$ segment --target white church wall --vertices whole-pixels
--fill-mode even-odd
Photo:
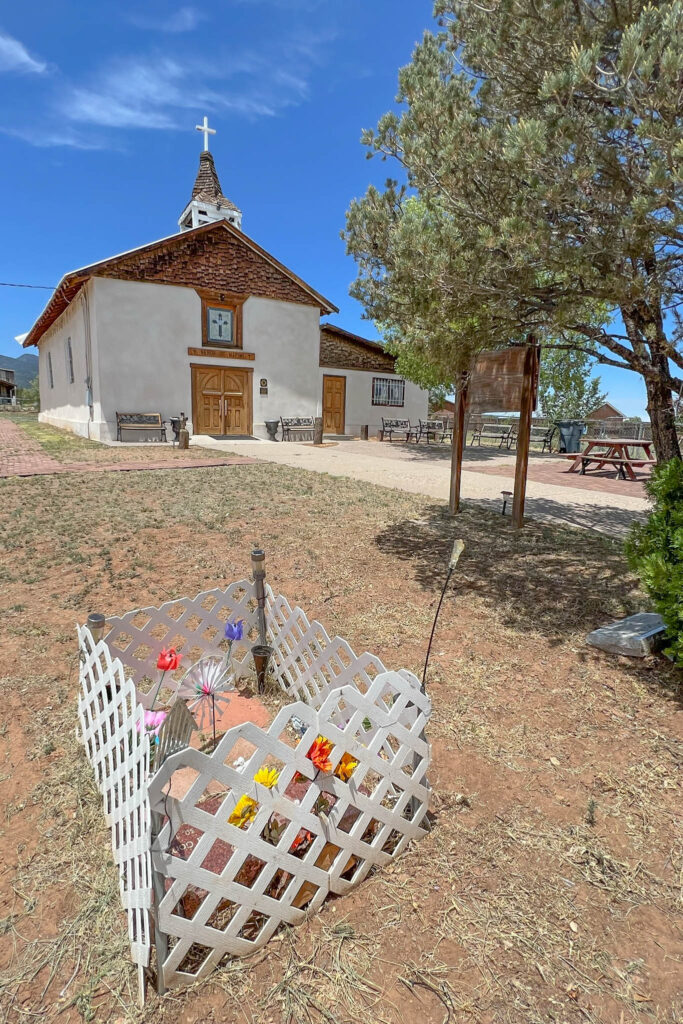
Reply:
[[[86,343],[90,313],[89,304],[92,299],[92,282],[88,282],[77,297],[43,336],[38,347],[39,363],[40,421],[69,430],[84,437],[99,438],[98,422],[101,418],[97,390],[96,373],[91,374],[94,378],[92,396],[88,392],[86,382],[88,371]],[[68,356],[68,344],[70,340],[73,369],[73,382],[71,378]],[[89,396],[93,398],[92,415],[88,400]]]
[[[99,278],[94,280],[97,315],[97,342],[103,399],[103,439],[116,439],[116,411],[159,412],[166,421],[184,411],[192,424],[191,363],[253,370],[253,429],[256,436],[267,437],[264,421],[290,415],[315,415],[320,403],[318,379],[319,312],[318,308],[254,297],[247,299],[243,308],[243,351],[255,354],[254,360],[188,355],[188,348],[201,348],[202,312],[200,296],[192,288]],[[268,379],[268,395],[260,395],[259,379]],[[137,437],[132,430],[125,435],[131,440]]]
[[[321,396],[318,384],[319,334],[320,313],[318,308],[250,296],[243,308],[243,345],[245,351],[255,352],[254,363],[242,363],[243,366],[252,366],[254,371],[253,428],[255,436],[267,438],[264,422],[290,416],[314,416],[320,414]],[[261,378],[268,380],[268,395],[261,395],[259,384]]]
[[[426,419],[428,414],[428,393],[410,381],[405,380],[404,405],[400,407],[373,406],[372,401],[372,377],[379,377],[398,380],[402,379],[399,375],[362,370],[337,369],[325,367],[319,369],[320,377],[320,393],[322,394],[322,377],[328,375],[341,376],[346,378],[346,394],[345,433],[359,435],[361,426],[368,425],[370,436],[375,436],[382,426],[382,418],[408,419],[416,425],[420,418]]]
[[[161,412],[164,421],[183,412],[191,419],[192,405],[188,347],[201,342],[201,300],[192,288],[100,278],[94,281],[97,328],[97,344],[102,395],[103,419],[107,422],[102,431],[102,440],[116,440],[116,412]],[[148,432],[126,431],[126,440],[145,440],[151,438]]]

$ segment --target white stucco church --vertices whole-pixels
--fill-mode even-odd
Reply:
[[[205,118],[202,126],[205,142],[191,199],[180,215],[176,234],[65,274],[23,344],[39,348],[40,420],[104,442],[116,439],[116,414],[160,412],[164,421],[185,413],[195,434],[267,437],[265,422],[285,417],[322,415],[326,434],[356,434],[364,424],[375,432],[383,417],[409,419],[427,418],[428,394],[394,373],[394,360],[378,345],[320,319],[339,309],[242,232],[242,212],[224,196],[208,144],[209,129]]]

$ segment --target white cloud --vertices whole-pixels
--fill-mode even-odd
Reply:
[[[43,73],[47,67],[45,63],[31,57],[24,45],[9,35],[0,32],[0,72],[10,72],[14,71],[28,73]]]
[[[197,8],[190,6],[183,6],[165,18],[155,18],[147,15],[135,14],[130,15],[128,19],[132,24],[142,29],[172,33],[181,33],[193,31],[206,16]]]
[[[231,51],[222,59],[218,53],[210,66],[202,59],[159,57],[138,57],[115,61],[86,84],[68,85],[56,99],[58,115],[67,122],[120,129],[181,129],[191,124],[186,111],[192,111],[193,118],[205,112],[228,111],[249,118],[276,116],[282,109],[303,103],[309,95],[308,78],[313,67],[319,63],[320,55],[316,38],[299,36],[282,40],[274,51]]]
[[[0,127],[0,133],[19,139],[38,148],[44,148],[63,147],[84,150],[99,150],[112,148],[111,143],[102,138],[96,138],[73,130],[67,127],[56,131],[47,126],[44,130],[37,124],[30,129],[18,129],[7,127]]]
[[[189,52],[186,45],[172,53],[160,52],[115,58],[101,64],[97,71],[68,80],[62,77],[51,78],[51,89],[42,117],[33,115],[30,130],[24,127],[0,126],[0,132],[17,137],[37,147],[63,146],[81,149],[114,148],[117,144],[114,132],[125,130],[190,130],[205,113],[213,120],[227,114],[250,119],[273,117],[308,100],[313,70],[322,63],[326,46],[333,37],[329,30],[295,29],[264,42],[260,49],[217,43],[209,62],[200,47]],[[195,8],[182,7],[178,14]]]

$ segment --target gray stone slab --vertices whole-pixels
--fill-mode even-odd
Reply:
[[[611,653],[639,657],[646,656],[656,649],[665,627],[662,617],[655,613],[641,612],[595,630],[587,636],[586,643]]]

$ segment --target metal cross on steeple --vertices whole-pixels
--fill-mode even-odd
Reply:
[[[202,132],[204,135],[204,151],[209,152],[209,134],[216,134],[216,129],[210,128],[208,124],[208,117],[204,115],[203,124],[195,126],[196,130]]]

